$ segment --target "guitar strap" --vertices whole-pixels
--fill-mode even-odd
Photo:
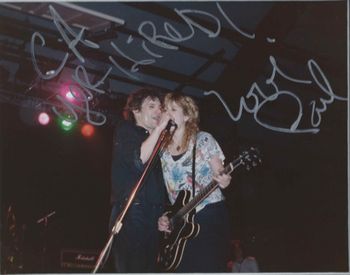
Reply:
[[[195,195],[195,165],[196,151],[196,147],[197,135],[194,142],[193,150],[192,163],[192,197],[196,196]]]

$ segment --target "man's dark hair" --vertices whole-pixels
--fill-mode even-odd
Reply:
[[[127,102],[125,106],[123,111],[123,115],[126,120],[129,120],[135,122],[135,118],[133,112],[133,111],[137,110],[141,110],[142,103],[143,103],[145,99],[149,97],[153,100],[155,99],[159,99],[162,105],[163,103],[163,97],[164,97],[160,90],[153,88],[145,87],[147,88],[141,88],[137,90],[128,96]]]

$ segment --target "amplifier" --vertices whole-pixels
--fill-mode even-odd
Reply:
[[[77,269],[92,269],[94,268],[97,261],[99,255],[97,251],[91,250],[82,250],[66,249],[62,249],[61,251],[60,260],[60,264],[62,268]]]

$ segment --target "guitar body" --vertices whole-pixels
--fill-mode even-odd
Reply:
[[[175,215],[180,209],[190,201],[191,196],[191,192],[186,190],[181,190],[174,204],[169,211],[165,213],[171,221],[172,230],[171,233],[164,233],[163,239],[160,244],[160,251],[159,255],[158,260],[161,270],[166,271],[174,271],[178,266],[181,261],[184,249],[186,245],[188,239],[196,237],[199,233],[200,227],[199,225],[194,223],[195,208],[186,215],[179,217]]]

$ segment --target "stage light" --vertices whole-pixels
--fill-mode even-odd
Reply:
[[[66,99],[70,101],[71,102],[73,102],[75,100],[75,96],[71,90],[67,90],[65,93],[65,95]]]
[[[92,137],[94,134],[95,129],[94,128],[91,124],[84,124],[81,129],[81,132],[84,137]]]
[[[65,98],[68,101],[74,104],[79,104],[81,100],[80,92],[79,92],[78,88],[73,85],[68,84],[64,84],[61,88],[61,93],[60,91],[61,96]]]
[[[47,125],[50,121],[50,116],[45,112],[41,112],[38,116],[38,120],[39,124],[43,125]]]
[[[74,98],[74,96],[72,92],[70,91],[68,91],[65,96],[67,96],[65,97],[69,100],[73,100]]]
[[[67,119],[65,119],[59,118],[59,125],[62,130],[66,131],[70,131],[75,125],[76,124],[71,121]]]

